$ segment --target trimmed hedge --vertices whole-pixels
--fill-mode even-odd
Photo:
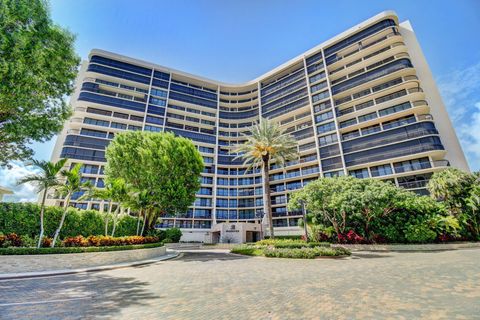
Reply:
[[[66,247],[44,248],[36,248],[16,247],[0,248],[0,255],[26,255],[49,254],[62,254],[75,253],[96,252],[119,251],[126,250],[145,249],[161,247],[164,245],[161,241],[157,243],[151,243],[139,245],[112,246],[104,247]]]
[[[14,233],[20,235],[25,235],[33,238],[38,235],[40,227],[40,205],[33,203],[0,203],[0,234],[7,234]],[[101,214],[98,210],[80,210],[70,207],[60,234],[60,238],[71,237],[81,235],[85,237],[92,235],[103,235],[105,231],[104,217],[106,213]],[[52,236],[59,223],[62,213],[62,208],[52,206],[45,208],[45,236]],[[137,222],[137,218],[128,215],[124,215],[119,218],[116,229],[115,236],[132,236],[136,234]],[[109,230],[112,231],[113,221],[113,217],[109,217]]]
[[[255,245],[266,246],[272,246],[276,248],[288,248],[292,249],[297,248],[303,248],[308,247],[306,248],[321,247],[330,247],[330,243],[326,242],[307,242],[303,240],[293,240],[287,239],[283,240],[277,239],[272,240],[270,239],[264,239],[266,240],[261,240],[255,243]]]
[[[349,250],[343,247],[331,247],[329,243],[313,242],[307,242],[299,240],[272,240],[268,239],[266,240],[262,240],[252,244],[245,244],[234,247],[231,251],[233,253],[252,256],[259,256],[283,258],[313,259],[322,256],[347,256],[351,254]]]
[[[338,256],[342,256],[351,255],[350,251],[342,247],[329,247],[331,248],[323,247],[304,247],[302,248],[293,248],[295,249],[287,248],[276,248],[272,249],[268,248],[263,251],[264,255],[267,257],[285,258],[304,259],[313,259],[317,257],[324,256],[331,256],[329,257]]]

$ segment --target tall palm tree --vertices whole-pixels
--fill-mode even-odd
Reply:
[[[56,230],[54,236],[51,247],[54,247],[57,239],[62,228],[64,223],[71,199],[72,195],[77,192],[88,190],[92,188],[91,181],[82,182],[81,168],[82,164],[76,164],[70,171],[66,170],[61,170],[61,176],[65,179],[65,183],[61,185],[56,188],[57,193],[62,197],[64,197],[64,204],[62,216],[59,225]]]
[[[40,210],[40,230],[39,239],[37,244],[37,248],[40,248],[44,234],[44,213],[46,197],[49,189],[56,187],[60,184],[58,177],[59,172],[61,171],[67,160],[68,159],[61,159],[55,163],[46,161],[32,160],[32,165],[40,169],[40,173],[26,176],[23,178],[18,180],[17,184],[31,183],[36,186],[37,192],[39,193],[43,192]]]
[[[249,166],[245,172],[247,172],[252,169],[256,169],[260,167],[263,169],[263,186],[266,202],[264,206],[269,222],[270,237],[274,238],[273,222],[271,206],[269,174],[269,168],[271,161],[278,165],[283,166],[286,161],[293,160],[298,158],[297,147],[297,142],[294,137],[286,133],[281,129],[279,124],[271,121],[263,117],[259,123],[254,125],[251,129],[251,135],[242,135],[247,139],[244,143],[236,146],[232,152],[238,154],[235,159],[243,158],[245,166]]]

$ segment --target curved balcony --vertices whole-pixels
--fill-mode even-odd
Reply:
[[[428,136],[384,146],[378,147],[349,154],[344,156],[347,167],[355,166],[361,164],[396,158],[409,155],[431,151],[440,150],[444,150],[444,147],[441,142],[439,137],[435,136]]]

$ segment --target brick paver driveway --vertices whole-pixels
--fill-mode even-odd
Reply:
[[[88,319],[97,318],[120,319],[358,319],[382,319],[386,318],[405,319],[467,319],[480,318],[480,249],[454,251],[405,253],[363,253],[344,260],[291,260],[241,257],[222,252],[186,252],[182,258],[141,267],[120,269],[103,272],[31,279],[0,281],[0,319]]]

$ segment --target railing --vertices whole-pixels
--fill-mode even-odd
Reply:
[[[412,103],[412,104],[414,107],[425,106],[425,105],[428,106],[428,102],[425,100],[418,100],[413,102]]]
[[[447,160],[436,160],[434,161],[427,161],[418,163],[408,164],[398,166],[394,166],[395,172],[396,173],[402,173],[421,170],[440,167],[449,167],[450,165],[449,161]]]
[[[425,180],[423,181],[419,181],[405,182],[399,183],[399,187],[406,188],[404,189],[409,189],[424,188],[428,182],[429,181]]]
[[[330,65],[335,63],[341,60],[354,54],[364,50],[391,37],[400,35],[401,34],[397,31],[393,32],[391,32],[380,38],[374,41],[367,44],[363,45],[363,41],[356,45],[359,47],[353,51],[348,53],[341,56],[337,56],[335,59],[329,60],[328,59],[327,65]],[[386,29],[384,29],[369,37],[370,38],[377,35],[383,31]],[[346,49],[349,47],[345,48]]]
[[[75,107],[74,111],[75,110],[77,112],[85,112],[88,110],[84,107]]]
[[[417,121],[429,121],[433,120],[433,116],[430,114],[420,114],[422,115],[417,115]]]
[[[439,150],[444,150],[444,146],[441,144],[423,144],[425,145],[420,145],[413,147],[402,148],[402,149],[390,152],[380,152],[376,154],[369,156],[359,157],[353,160],[346,162],[346,166],[348,167],[361,164],[377,161],[379,160],[378,157],[381,153],[382,158],[386,159],[404,156],[419,153],[432,151]],[[325,168],[324,171],[328,171]]]
[[[420,128],[420,129],[409,131],[403,131],[399,133],[389,135],[380,139],[375,139],[374,135],[371,138],[364,142],[357,143],[349,147],[344,147],[343,150],[344,153],[348,153],[364,149],[376,147],[395,142],[400,142],[407,139],[417,138],[423,136],[438,134],[438,132],[436,129]]]

